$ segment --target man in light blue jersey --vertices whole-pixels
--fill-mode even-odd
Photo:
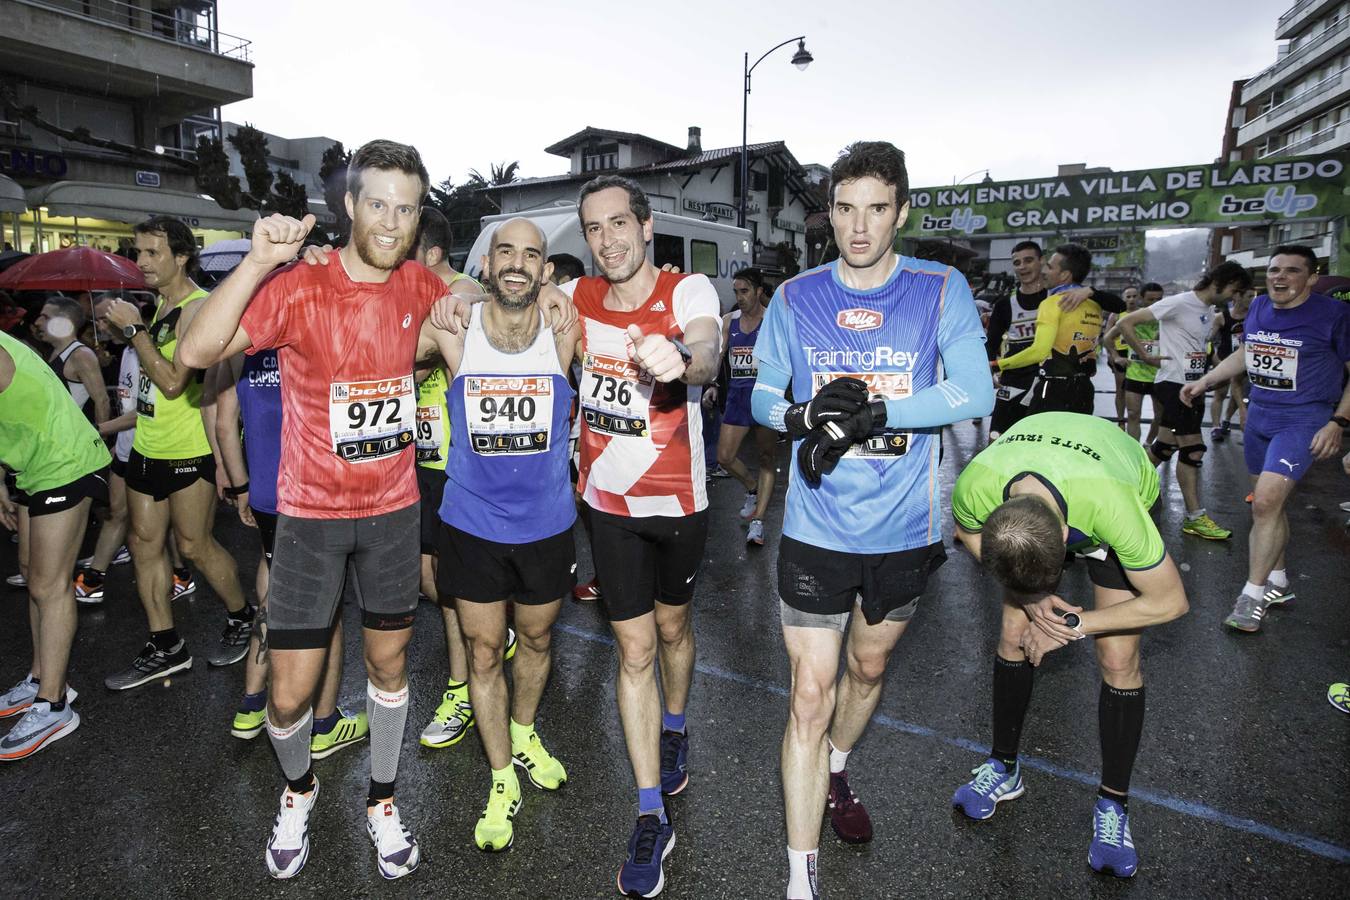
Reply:
[[[790,871],[787,898],[815,898],[820,821],[828,806],[832,827],[842,840],[860,844],[872,840],[871,820],[849,785],[845,762],[877,705],[889,656],[915,610],[929,575],[945,558],[941,538],[938,472],[941,426],[990,414],[995,399],[977,311],[965,277],[946,265],[896,255],[893,243],[910,210],[904,154],[888,142],[859,142],[848,147],[831,169],[831,221],[841,258],[783,283],[768,309],[754,353],[759,372],[751,403],[757,421],[794,437],[795,460],[790,478],[777,570],[784,638],[792,669],[792,695],[782,757]],[[836,688],[839,657],[847,633],[847,670]],[[798,404],[784,399],[789,383]]]

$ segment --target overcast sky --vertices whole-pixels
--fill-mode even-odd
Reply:
[[[1060,162],[1084,162],[1120,170],[1208,162],[1218,156],[1231,82],[1254,74],[1275,60],[1274,22],[1293,0],[1019,0],[748,2],[681,0],[658,4],[544,0],[288,3],[271,0],[219,0],[220,28],[253,41],[254,99],[224,108],[223,117],[287,137],[325,135],[353,147],[376,136],[414,143],[422,153],[434,181],[464,179],[468,170],[519,159],[523,178],[565,172],[568,163],[542,149],[587,125],[636,132],[683,147],[689,125],[702,126],[704,149],[740,145],[743,52],[753,60],[780,41],[802,33],[816,61],[802,73],[789,64],[795,44],[778,50],[755,69],[749,112],[749,142],[783,140],[799,162],[829,164],[845,144],[858,139],[888,139],[906,151],[913,186],[949,184],[988,167],[996,180],[1052,176]]]

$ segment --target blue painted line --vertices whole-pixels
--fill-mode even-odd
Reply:
[[[1149,790],[1131,788],[1130,798],[1184,815],[1295,847],[1342,864],[1350,863],[1350,849],[1310,836],[1284,830],[1252,819],[1234,815],[1207,805]],[[872,722],[890,730],[935,740],[945,745],[984,756],[988,753],[987,744],[942,734],[928,727],[911,723],[883,714],[874,714]],[[702,674],[782,697],[788,696],[787,688],[767,681],[698,662],[694,669]],[[1099,781],[1097,776],[1064,767],[1040,757],[1019,755],[1020,764],[1028,768],[1095,788]],[[612,637],[558,622],[555,629],[588,642],[611,646],[616,642]]]

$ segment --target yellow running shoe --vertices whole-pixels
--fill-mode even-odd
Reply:
[[[444,692],[442,701],[438,706],[431,722],[425,727],[420,736],[419,742],[422,746],[437,749],[453,746],[462,740],[474,723],[474,715],[468,692],[467,682],[454,687],[450,687]]]
[[[529,779],[535,786],[548,791],[556,791],[566,783],[567,775],[563,765],[543,747],[537,734],[532,731],[526,741],[519,743],[513,742],[513,763],[525,770]]]
[[[237,711],[233,719],[231,730],[231,735],[244,740],[250,740],[257,737],[262,731],[265,726],[266,712],[265,708],[256,711],[242,710]]]
[[[339,709],[340,718],[331,731],[325,734],[312,734],[310,744],[312,759],[324,759],[346,746],[357,743],[365,739],[369,731],[367,714],[363,711],[351,716]]]
[[[1328,700],[1335,708],[1344,713],[1350,713],[1350,684],[1344,683],[1335,683],[1330,686],[1328,692]]]
[[[509,781],[494,779],[485,811],[476,824],[474,832],[475,843],[481,851],[498,852],[511,848],[514,838],[513,819],[519,810],[522,802],[519,784],[513,773]]]
[[[1211,540],[1225,540],[1231,537],[1232,531],[1219,526],[1207,513],[1194,518],[1184,519],[1181,529],[1183,533],[1189,534]]]

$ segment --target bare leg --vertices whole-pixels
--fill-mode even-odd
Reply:
[[[469,692],[479,733],[490,768],[499,771],[510,765],[512,757],[508,718],[508,687],[504,672],[503,655],[506,639],[505,601],[481,603],[460,600],[458,621],[470,650]],[[517,659],[524,648],[518,646]]]
[[[757,426],[754,430],[759,463],[757,493],[757,503],[752,518],[763,519],[773,495],[776,473],[777,434],[769,429]]]
[[[238,577],[236,562],[215,539],[211,530],[214,519],[216,499],[213,485],[199,479],[190,486],[172,494],[168,502],[178,549],[207,580],[229,613],[239,613],[245,605],[243,591]]]
[[[750,428],[746,426],[730,425],[723,423],[720,432],[717,450],[718,463],[735,477],[748,491],[756,489],[756,480],[750,476],[748,469],[739,459],[739,452],[743,441]]]
[[[530,725],[534,723],[551,667],[551,630],[561,610],[561,600],[541,605],[516,604],[514,620],[518,638],[517,652],[513,660],[513,693],[511,707],[511,718],[520,725]]]
[[[661,720],[661,700],[656,681],[657,629],[655,613],[648,613],[635,618],[611,623],[619,650],[619,666],[616,690],[621,721],[624,729],[625,739],[637,787],[642,788],[657,787],[660,783],[659,747]]]
[[[170,509],[167,501],[155,501],[152,496],[128,488],[129,523],[130,527],[128,545],[132,556],[138,594],[147,617],[149,630],[153,632],[166,631],[174,626],[171,608],[171,572],[165,550],[165,538],[170,522]]]
[[[103,521],[96,543],[90,567],[98,572],[106,572],[118,550],[126,541],[128,521],[127,496],[125,478],[112,473],[109,478],[109,505],[107,518]]]
[[[867,625],[859,606],[855,605],[846,650],[846,671],[840,680],[829,739],[840,751],[850,751],[862,735],[881,697],[885,669],[890,655],[908,623],[884,621],[876,625]]]
[[[843,636],[835,629],[787,626],[782,629],[792,672],[789,715],[782,746],[781,762],[788,846],[794,850],[808,851],[819,847],[820,830],[828,792],[829,760],[826,736],[835,707],[837,668]]]
[[[91,500],[85,499],[78,506],[61,512],[29,518],[30,558],[28,580],[31,601],[39,616],[39,626],[36,630],[34,675],[41,671],[40,699],[58,702],[64,697],[69,657],[77,625],[76,606],[71,575],[86,528]]]
[[[1281,568],[1289,533],[1286,504],[1297,482],[1275,472],[1262,472],[1254,481],[1252,508],[1252,526],[1249,538],[1249,558],[1248,581],[1258,585],[1266,584],[1273,569]]]
[[[692,603],[675,606],[656,602],[654,615],[659,639],[659,661],[661,676],[661,692],[665,703],[664,710],[674,714],[684,713],[687,704],[695,662],[695,640],[692,625]]]

